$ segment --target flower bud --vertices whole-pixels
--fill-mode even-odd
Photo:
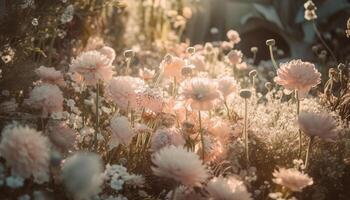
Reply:
[[[134,57],[135,54],[133,50],[128,50],[124,51],[124,57],[126,58],[130,58]]]
[[[250,51],[253,53],[257,53],[258,51],[258,47],[254,47],[256,46],[252,47],[251,47]]]
[[[342,63],[340,63],[337,67],[339,71],[341,71],[345,69],[345,65]]]
[[[271,91],[273,87],[272,83],[270,82],[266,82],[265,84],[265,88],[269,89],[267,90],[270,91]]]
[[[196,50],[195,49],[194,47],[188,47],[186,51],[187,51],[188,54],[194,54]]]
[[[240,96],[245,99],[249,99],[251,97],[252,93],[249,89],[242,89],[240,92]]]
[[[256,77],[258,72],[255,70],[251,70],[249,73],[249,77],[251,78]]]
[[[266,45],[269,46],[274,46],[275,44],[275,40],[273,39],[270,39],[266,40]]]

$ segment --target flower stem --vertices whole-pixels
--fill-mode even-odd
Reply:
[[[96,121],[95,128],[94,143],[94,147],[97,152],[98,146],[98,141],[97,137],[99,130],[99,95],[100,91],[98,90],[100,90],[99,81],[96,85],[96,103],[95,101],[96,107]]]
[[[327,50],[331,55],[331,56],[336,63],[337,63],[337,61],[336,57],[334,53],[331,49],[327,44],[323,38],[322,37],[317,27],[315,20],[312,20],[313,27],[316,34],[320,40],[321,42]]]
[[[271,45],[269,45],[269,50],[272,63],[276,71],[277,71],[278,67],[278,66],[275,60],[273,52],[273,46]]]
[[[227,111],[227,116],[229,120],[233,119],[231,117],[230,110],[228,106],[226,99],[224,102],[224,105]]]
[[[175,200],[176,198],[176,194],[177,186],[176,184],[174,188],[173,188],[170,200]]]
[[[249,166],[249,148],[248,143],[249,141],[247,129],[247,122],[248,110],[248,106],[247,99],[245,99],[245,103],[244,120],[244,133],[245,143],[246,165],[248,170]]]
[[[305,163],[305,170],[307,168],[309,159],[311,152],[311,148],[314,137],[315,136],[311,136],[309,140],[306,154]]]
[[[202,127],[201,111],[199,109],[198,113],[199,125],[199,131],[201,136],[201,140],[202,152],[201,151],[202,155],[202,159],[204,160],[204,156],[205,152],[204,147],[204,141]]]
[[[172,95],[175,99],[176,93],[176,87],[177,87],[176,83],[177,85],[176,80],[176,76],[174,76],[173,79],[173,89],[172,94],[174,95]]]
[[[300,129],[298,129],[299,141],[299,147],[298,158],[302,157],[301,156],[302,146],[302,134]],[[299,95],[297,90],[295,90],[295,96],[297,103],[297,118],[298,118],[300,111],[300,102]]]

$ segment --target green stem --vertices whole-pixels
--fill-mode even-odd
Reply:
[[[201,136],[201,140],[202,152],[201,151],[202,155],[202,159],[204,160],[205,153],[204,140],[202,128],[202,121],[201,116],[201,112],[199,109],[198,113],[199,125],[199,131]]]
[[[270,45],[269,46],[269,50],[272,63],[276,71],[277,71],[278,67],[278,66],[275,60],[273,52],[273,48],[272,47],[274,46]]]
[[[323,38],[322,37],[317,27],[315,20],[312,20],[313,27],[316,34],[317,35],[321,42],[327,50],[331,55],[334,61],[337,63],[337,61],[336,57],[334,53],[331,49],[327,44]]]
[[[311,136],[309,140],[306,154],[305,163],[305,169],[307,169],[309,159],[311,152],[311,148],[314,137],[315,136]]]
[[[248,110],[248,106],[247,99],[245,99],[245,104],[244,121],[244,133],[245,143],[246,165],[248,170],[249,166],[249,147],[248,143],[249,141],[247,129],[247,124]]]

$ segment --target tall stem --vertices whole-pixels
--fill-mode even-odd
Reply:
[[[205,151],[204,147],[205,149],[204,144],[204,140],[202,128],[202,121],[201,116],[201,112],[199,109],[198,113],[199,125],[199,131],[201,136],[201,140],[202,152],[201,151],[202,155],[202,159],[204,160]]]
[[[177,84],[176,80],[177,82],[176,77],[175,75],[173,78],[173,91],[172,92],[174,99],[176,95],[176,89],[177,85],[175,84]]]
[[[271,45],[269,45],[269,50],[272,63],[276,71],[277,71],[278,67],[278,66],[275,60],[273,52],[273,46]]]
[[[247,123],[248,109],[248,105],[246,97],[245,99],[245,105],[244,122],[244,130],[245,144],[245,148],[246,160],[246,164],[248,170],[249,167],[249,147],[248,143],[249,141],[247,129]]]
[[[224,102],[224,105],[227,111],[227,116],[230,121],[232,119],[229,107],[228,106],[226,99]]]
[[[302,157],[301,156],[302,146],[302,134],[300,129],[298,129],[299,139],[299,147],[298,158]],[[300,111],[300,102],[299,95],[297,90],[295,90],[295,96],[297,103],[297,118],[298,118]]]
[[[321,42],[327,50],[331,55],[334,61],[337,63],[337,61],[336,57],[334,53],[324,40],[319,31],[316,24],[315,20],[312,20],[313,27],[316,34],[317,35]]]
[[[99,80],[98,83],[96,85],[96,103],[95,101],[96,107],[96,121],[95,128],[94,143],[94,147],[97,152],[98,146],[98,140],[97,136],[99,131],[99,92],[100,94]]]
[[[306,154],[305,163],[305,169],[307,169],[309,159],[311,152],[311,148],[314,137],[315,136],[311,136],[309,140]]]

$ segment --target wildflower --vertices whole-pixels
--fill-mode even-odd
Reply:
[[[326,140],[334,141],[334,140],[337,136],[337,125],[335,120],[329,114],[325,113],[318,113],[320,114],[309,112],[301,112],[299,115],[298,120],[299,126],[300,128],[303,132],[311,137],[316,136]]]
[[[22,177],[18,176],[8,176],[6,179],[6,185],[11,188],[14,189],[22,187],[24,184],[24,179]]]
[[[189,80],[184,81],[182,84],[180,88],[180,93],[182,96],[191,107],[192,109],[199,110],[209,110],[213,108],[221,98],[221,95],[215,82],[209,79],[196,77]]]
[[[229,200],[252,200],[251,195],[247,190],[245,186],[242,181],[240,181],[233,177],[223,178],[225,177],[214,177],[214,178],[210,180],[206,188],[213,200],[224,200],[222,199]]]
[[[70,66],[70,71],[74,72],[75,74],[74,80],[79,83],[83,82],[88,85],[95,85],[99,82],[97,81],[102,81],[107,83],[111,80],[114,73],[112,69],[111,63],[109,58],[100,52],[96,51],[89,51],[81,53],[77,58],[73,60]]]
[[[225,98],[232,93],[237,89],[237,85],[235,79],[232,77],[228,76],[224,76],[224,77],[219,78],[218,83],[218,88],[222,94],[224,98]]]
[[[72,21],[74,16],[74,6],[72,5],[70,5],[66,7],[60,19],[63,24],[64,24],[68,23]]]
[[[207,122],[206,126],[205,126],[210,133],[221,141],[221,142],[226,143],[230,137],[232,133],[232,130],[229,122],[224,120],[219,117],[213,117]]]
[[[194,66],[196,70],[203,70],[201,71],[205,70],[206,65],[205,62],[205,57],[202,55],[198,53],[196,53],[194,54],[188,58],[188,65],[192,65]]]
[[[226,35],[227,35],[227,38],[232,42],[235,44],[239,43],[241,40],[239,35],[237,31],[233,30],[229,30]]]
[[[285,89],[290,90],[296,90],[300,98],[302,98],[306,96],[311,88],[314,87],[320,83],[321,79],[320,80],[321,75],[316,69],[314,64],[308,62],[304,62],[300,60],[293,60],[287,63],[283,63],[277,71],[277,77],[274,79],[277,84],[284,86]]]
[[[152,169],[153,173],[158,176],[170,178],[175,180],[186,186],[191,187],[197,186],[200,187],[202,182],[206,181],[208,174],[206,167],[202,163],[197,154],[187,151],[182,147],[169,146],[171,147],[165,147],[155,154],[152,160],[155,166]]]
[[[28,127],[18,126],[14,127],[6,127],[2,132],[2,139],[0,145],[0,155],[6,160],[6,164],[11,167],[12,174],[25,178],[34,177],[35,182],[40,183],[46,182],[49,178],[48,174],[49,170],[49,166],[50,152],[48,139],[35,130]]]
[[[312,0],[309,0],[304,3],[305,12],[304,17],[304,18],[309,21],[317,19],[317,15],[316,12],[317,8],[313,2]]]
[[[63,96],[62,91],[55,85],[47,84],[44,84],[37,86],[30,92],[30,96],[27,102],[33,107],[42,110],[42,116],[46,117],[49,113],[60,112],[63,110]]]
[[[155,72],[155,70],[151,70],[147,68],[143,68],[145,69],[140,69],[139,72],[139,76],[145,80],[145,81],[153,79]]]
[[[224,157],[226,152],[225,151],[224,147],[220,141],[216,138],[211,135],[204,135],[203,139],[204,147],[204,161],[208,162],[215,161],[219,159]],[[198,150],[198,152],[202,152],[202,148],[201,146]]]
[[[113,48],[106,46],[104,46],[98,50],[101,54],[105,55],[109,60],[109,64],[112,65],[113,61],[115,60],[116,54]]]
[[[169,79],[172,80],[175,78],[176,80],[176,82],[180,82],[182,79],[182,73],[181,73],[183,66],[184,68],[186,64],[184,60],[175,56],[167,55],[161,63],[160,66],[161,71],[162,69],[163,75],[164,77]]]
[[[163,99],[159,92],[155,90],[147,89],[137,94],[137,104],[139,108],[143,108],[147,111],[149,110],[153,112],[158,113],[162,112],[163,106]]]
[[[282,186],[286,187],[292,191],[300,191],[304,188],[308,186],[313,184],[313,180],[308,175],[301,172],[293,168],[288,169],[282,168],[278,169],[280,170],[275,170],[273,174],[274,177],[273,182]]]
[[[51,84],[55,85],[64,86],[65,84],[65,80],[64,82],[63,76],[61,72],[56,70],[53,68],[49,68],[44,66],[40,66],[39,68],[35,70],[36,73],[40,78],[42,82]]]
[[[79,152],[68,158],[65,161],[62,168],[62,178],[64,185],[68,192],[72,193],[75,199],[89,199],[100,192],[100,187],[103,182],[103,178],[102,163],[100,158],[97,154],[89,153]]]
[[[143,80],[136,78],[128,76],[120,76],[113,78],[108,86],[107,95],[123,110],[127,110],[128,108],[132,110],[138,108],[137,99],[137,94],[145,90],[146,86]]]
[[[185,141],[178,129],[174,128],[163,128],[156,130],[156,131],[152,136],[151,143],[151,147],[152,151],[157,151],[164,147],[172,145],[177,146],[183,146],[185,143]]]
[[[48,135],[49,138],[52,143],[62,152],[67,152],[70,150],[74,150],[75,148],[75,144],[77,140],[77,133],[63,122],[55,122],[51,123],[48,129],[49,134]]]
[[[133,131],[130,123],[127,117],[123,116],[120,116],[114,115],[110,122],[110,126],[112,133],[111,138],[108,144],[110,149],[111,149],[119,145],[120,144],[128,145],[136,134],[137,133]]]
[[[228,60],[229,60],[232,65],[236,65],[242,62],[242,59],[243,55],[241,51],[237,50],[231,50],[227,55]]]

